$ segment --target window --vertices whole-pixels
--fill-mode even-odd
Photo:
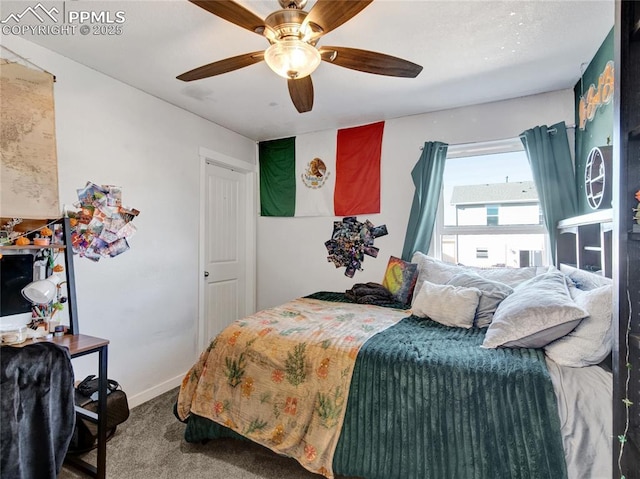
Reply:
[[[499,223],[499,207],[497,206],[487,206],[486,209],[486,222],[487,226],[497,226]]]
[[[542,264],[542,256],[541,251],[520,250],[520,267],[538,265]]]
[[[445,167],[438,219],[434,236],[435,255],[446,261],[482,267],[503,266],[515,267],[541,265],[546,256],[546,232],[539,202],[528,160],[520,142],[516,141],[491,142],[491,151],[485,151],[488,143],[460,146],[452,145],[449,149]]]

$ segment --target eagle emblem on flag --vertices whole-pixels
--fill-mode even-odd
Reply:
[[[325,183],[330,174],[327,170],[326,164],[319,158],[316,157],[308,163],[304,173],[301,176],[303,183],[308,187],[314,189],[321,188]]]

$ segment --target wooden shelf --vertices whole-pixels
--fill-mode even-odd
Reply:
[[[55,225],[61,225],[62,233],[62,244],[51,244],[44,246],[29,244],[31,245],[0,245],[0,254],[5,252],[7,256],[21,251],[26,253],[30,251],[35,252],[49,250],[58,250],[65,251],[64,258],[64,268],[67,284],[67,297],[68,301],[66,305],[69,316],[69,333],[74,334],[79,334],[76,292],[75,283],[75,274],[73,262],[72,239],[71,232],[70,219],[66,217],[54,221],[44,220],[29,220],[30,231],[32,231],[34,224],[41,228],[44,224]],[[53,272],[48,266],[46,272],[46,277],[53,273]],[[20,226],[25,226],[25,223],[20,223]],[[38,256],[34,253],[34,259]]]
[[[628,240],[633,241],[640,241],[640,232],[629,232],[628,235]]]
[[[33,250],[54,249],[66,249],[66,245],[62,244],[52,244],[44,246],[30,244],[30,245],[0,245],[0,251],[5,250]]]
[[[14,231],[22,233],[33,231],[37,230],[46,225],[56,221],[55,219],[33,219],[23,218],[21,222],[14,226]],[[6,223],[13,219],[9,217],[0,217],[0,224],[4,225]]]
[[[631,141],[640,139],[640,125],[637,126],[629,131],[628,139]]]

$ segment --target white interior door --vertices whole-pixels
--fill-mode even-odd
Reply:
[[[205,278],[204,293],[204,335],[205,343],[233,321],[246,315],[247,292],[247,177],[246,173],[226,168],[207,162],[205,173],[205,219],[204,274]]]

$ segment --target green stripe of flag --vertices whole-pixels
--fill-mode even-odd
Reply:
[[[259,151],[260,191],[261,216],[295,216],[296,192],[295,163],[295,137],[281,139],[259,142]]]

